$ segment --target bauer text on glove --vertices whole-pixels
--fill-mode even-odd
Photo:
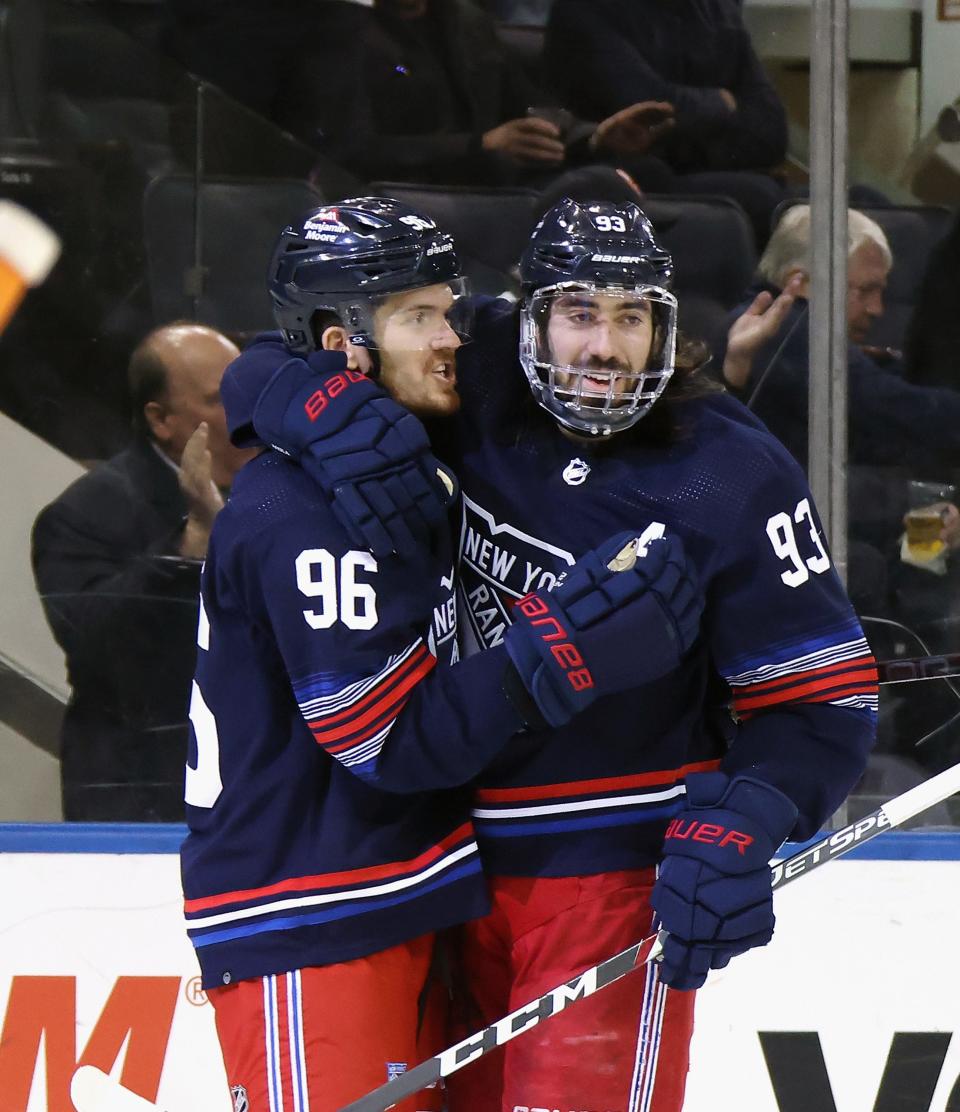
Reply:
[[[731,778],[719,771],[693,774],[686,778],[686,808],[669,822],[664,841],[664,855],[651,899],[662,926],[669,934],[664,946],[660,977],[677,990],[701,987],[710,969],[721,969],[736,955],[771,941],[774,926],[770,861],[795,824],[798,810],[791,800],[776,788],[746,776]]]

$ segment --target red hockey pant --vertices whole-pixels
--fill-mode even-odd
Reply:
[[[370,956],[331,966],[307,968],[209,990],[228,1080],[236,1102],[238,1086],[244,1091],[250,1112],[333,1112],[387,1081],[395,1073],[411,1067],[443,1048],[443,992],[432,992],[423,1022],[418,1022],[420,1000],[427,978],[433,950],[433,936],[425,936]],[[430,1089],[396,1106],[403,1112],[434,1112],[442,1106],[439,1088]]]
[[[448,1078],[448,1112],[681,1112],[688,1065],[695,993],[669,990],[660,981],[653,963],[572,1006]],[[652,933],[653,913],[648,903],[655,871],[642,870],[576,878],[495,878],[492,882],[493,911],[463,928],[462,959],[468,987],[481,1014],[468,1024],[472,1030],[503,1016]]]

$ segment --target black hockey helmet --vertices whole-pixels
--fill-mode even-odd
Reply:
[[[312,209],[281,232],[269,264],[268,287],[275,318],[288,348],[301,355],[317,349],[319,339],[312,326],[314,314],[323,310],[335,314],[350,334],[350,343],[374,349],[373,310],[383,296],[434,284],[448,283],[460,299],[465,292],[452,236],[439,230],[432,220],[399,201],[388,198],[367,197],[349,199]]]
[[[631,202],[618,204],[606,201],[578,202],[566,197],[546,213],[536,227],[520,262],[520,280],[524,292],[528,297],[541,288],[563,282],[589,282],[599,286],[635,287],[652,286],[669,289],[672,283],[673,267],[672,256],[657,243],[652,225],[638,205]]]
[[[674,371],[677,303],[670,289],[673,271],[672,257],[657,243],[651,223],[636,203],[578,202],[567,197],[548,211],[536,226],[519,265],[524,299],[521,314],[520,358],[535,398],[558,422],[581,435],[606,436],[632,426],[646,414],[662,392]],[[598,356],[594,339],[598,330],[616,337],[603,360]],[[645,335],[643,344],[627,338],[631,328],[633,337]],[[553,329],[566,331],[562,346]]]

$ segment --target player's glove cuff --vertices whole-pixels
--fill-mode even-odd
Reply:
[[[521,720],[525,729],[531,731],[545,730],[551,725],[541,712],[514,664],[508,660],[504,672],[502,686],[505,696]]]
[[[382,387],[359,371],[349,368],[345,355],[335,352],[311,353],[307,360],[293,357],[284,362],[271,377],[259,395],[253,413],[253,425],[258,436],[272,447],[293,458],[298,458],[312,444],[323,441],[349,426],[363,403],[387,397]]]

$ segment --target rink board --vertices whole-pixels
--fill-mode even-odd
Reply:
[[[893,833],[777,892],[778,936],[771,946],[738,959],[700,994],[686,1112],[873,1112],[875,1107],[902,1112],[943,1112],[960,1100],[960,1040],[950,1038],[960,1018],[960,964],[956,959],[960,868],[960,834]],[[182,830],[176,827],[0,826],[0,1017],[0,1106],[6,1112],[73,1112],[66,1094],[76,1063],[95,1063],[171,1112],[231,1112],[209,1006],[199,988],[197,963],[183,930],[177,852]]]

